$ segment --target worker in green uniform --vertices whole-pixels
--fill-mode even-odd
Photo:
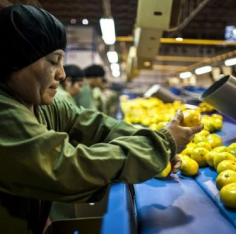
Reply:
[[[102,82],[102,80],[105,74],[105,71],[102,66],[98,65],[92,65],[84,69],[85,78],[82,90],[75,98],[76,102],[78,106],[82,106],[85,108],[90,109],[97,110],[96,104],[94,99],[93,90],[95,88],[100,86]]]
[[[65,101],[75,106],[77,106],[74,97],[79,94],[82,88],[84,77],[84,73],[78,66],[71,64],[64,66],[64,69],[66,77],[61,83],[57,90],[56,97]],[[50,216],[50,220],[54,220],[65,219],[75,218],[75,207],[73,203],[72,203],[53,202],[51,209]]]
[[[171,159],[173,167],[171,171],[176,172],[180,166],[180,159],[174,155],[182,149],[203,126],[193,127],[181,127],[179,124],[183,117],[182,113],[178,112],[174,118],[165,128],[158,131],[153,131],[146,129],[136,129],[131,125],[96,112],[82,108],[76,108],[72,105],[55,97],[59,84],[65,77],[62,62],[66,45],[66,33],[62,23],[49,13],[41,9],[24,5],[16,5],[0,10],[0,26],[1,30],[0,45],[0,175],[0,233],[13,234],[41,234],[50,210],[51,201],[70,202],[96,202],[102,198],[110,184],[114,181],[120,181],[126,183],[139,183],[152,178],[164,168]]]
[[[66,77],[61,83],[59,87],[58,88],[56,95],[57,96],[60,98],[65,100],[69,103],[76,106],[76,103],[74,97],[78,95],[81,91],[83,83],[84,77],[84,73],[78,66],[74,65],[65,65],[64,68],[65,73]]]
[[[106,87],[108,83],[108,82],[106,78],[103,78],[101,83],[99,87],[95,87],[93,90],[93,99],[97,110],[106,114],[108,113],[106,113],[105,96],[105,92],[104,92]]]

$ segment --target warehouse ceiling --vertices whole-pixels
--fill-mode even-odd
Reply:
[[[185,0],[183,6],[182,14],[180,22],[180,30],[176,30],[171,32],[164,32],[163,38],[174,38],[179,37],[195,39],[225,40],[225,27],[231,25],[236,26],[236,0]],[[75,19],[73,25],[82,26],[82,20],[86,18],[89,22],[89,26],[95,27],[96,32],[100,35],[99,19],[105,14],[102,0],[0,0],[0,8],[12,4],[28,4],[40,6],[53,14],[58,18],[66,25],[72,25],[70,20]],[[168,66],[163,68],[159,66],[158,69],[154,70],[156,77],[170,76],[175,72],[184,68],[196,62],[196,60],[201,61],[206,57],[211,57],[231,51],[235,50],[235,46],[215,45],[172,44],[162,44],[159,51],[159,56],[156,60],[156,65]],[[111,13],[115,21],[116,33],[117,37],[128,37],[133,35],[137,10],[137,6],[138,0],[111,0]],[[118,41],[115,48],[119,53],[124,63],[126,58],[129,47],[133,44],[132,41]],[[180,59],[171,59],[171,56],[178,56]],[[186,57],[187,59],[182,61],[181,57]],[[204,6],[200,7],[203,2]],[[170,56],[167,58],[163,57]]]
[[[222,40],[224,39],[225,26],[230,25],[236,25],[236,0],[209,0],[208,2],[201,10],[180,32],[183,38],[207,39]],[[5,5],[9,2],[14,4],[19,3],[40,5],[45,9],[53,14],[65,24],[71,24],[71,19],[76,19],[77,25],[82,25],[82,20],[85,18],[89,20],[89,24],[95,27],[98,32],[100,32],[99,24],[99,20],[104,14],[102,0],[0,0],[1,5]],[[115,20],[117,36],[127,36],[132,35],[136,16],[138,0],[111,0],[111,13]],[[185,0],[184,4],[182,21],[192,13],[196,7],[200,5],[203,0]],[[169,37],[169,33],[165,33],[164,37]],[[176,36],[172,33],[172,37]]]

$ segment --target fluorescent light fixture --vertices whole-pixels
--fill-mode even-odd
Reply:
[[[110,63],[117,63],[118,61],[118,55],[116,51],[109,51],[108,53],[107,51],[107,56]]]
[[[100,21],[100,25],[102,33],[103,39],[106,44],[110,45],[114,44],[116,39],[115,30],[114,20],[111,18],[101,18]]]
[[[136,53],[137,55],[136,51],[136,47],[135,46],[131,46],[129,50],[128,58],[129,57],[133,58],[136,57]]]
[[[144,97],[149,98],[150,97],[159,90],[161,86],[159,85],[153,85],[152,87],[147,90],[144,94]]]
[[[224,62],[226,66],[231,66],[236,65],[236,58],[231,58],[233,59],[229,59]]]
[[[88,25],[89,23],[89,21],[87,19],[83,19],[82,22],[83,25]]]
[[[76,19],[72,18],[74,19],[71,19],[71,22],[70,20],[71,24],[76,24]]]
[[[142,64],[146,67],[150,67],[151,66],[151,62],[147,61]]]
[[[112,76],[115,77],[119,77],[120,75],[120,71],[115,71],[113,72],[112,70]]]
[[[182,72],[184,73],[180,73],[179,76],[181,79],[189,78],[193,75],[192,74],[191,72]]]
[[[212,67],[210,66],[205,66],[203,67],[197,68],[195,71],[196,74],[199,75],[207,73],[212,71]]]
[[[179,37],[175,38],[176,41],[183,41],[183,38]]]
[[[116,72],[120,71],[120,67],[118,63],[114,63],[110,65],[112,72]]]

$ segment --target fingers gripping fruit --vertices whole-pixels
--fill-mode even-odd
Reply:
[[[171,164],[169,161],[166,167],[165,167],[163,171],[162,171],[156,175],[156,178],[163,178],[167,177],[170,173],[171,171]]]
[[[203,125],[196,126],[190,127],[184,127],[180,125],[183,120],[183,115],[182,111],[178,111],[175,116],[165,127],[171,134],[175,140],[177,145],[177,153],[182,151],[186,146],[193,138],[195,134],[199,132],[203,129]]]
[[[201,115],[199,111],[195,110],[191,110],[187,109],[189,110],[184,110],[183,112],[183,116],[184,116],[183,120],[181,124],[184,126],[191,127],[195,126],[199,126],[201,123]]]

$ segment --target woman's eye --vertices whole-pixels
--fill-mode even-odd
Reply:
[[[49,62],[54,66],[58,65],[57,64],[57,62],[51,61]]]

